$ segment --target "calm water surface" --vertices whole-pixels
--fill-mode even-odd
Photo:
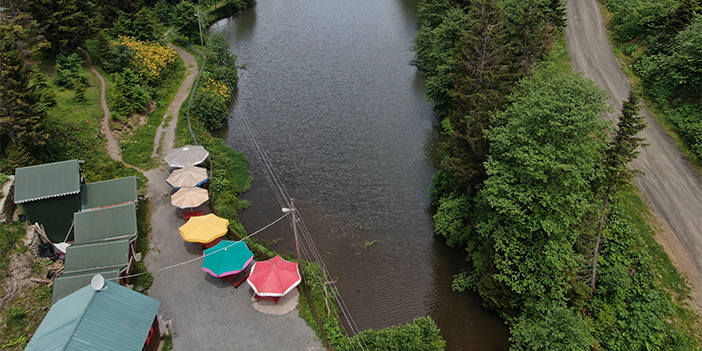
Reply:
[[[436,119],[425,99],[425,83],[415,67],[411,66],[411,42],[416,33],[416,0],[259,0],[255,7],[231,18],[219,21],[210,30],[224,33],[245,69],[240,70],[239,106],[248,118],[280,177],[293,198],[332,275],[338,278],[339,290],[359,329],[378,328],[409,322],[418,317],[428,315],[437,322],[450,350],[507,350],[508,331],[494,312],[484,309],[477,294],[451,292],[451,276],[466,268],[463,251],[448,248],[433,232],[427,189],[435,169],[437,134]],[[282,215],[279,206],[236,121],[231,118],[228,128],[223,134],[228,143],[249,156],[255,180],[250,191],[242,195],[253,203],[241,216],[250,233]],[[283,252],[293,252],[295,243],[289,225],[283,221],[260,234],[260,238],[270,241],[282,239],[274,248]],[[364,249],[364,242],[378,240],[372,248]]]

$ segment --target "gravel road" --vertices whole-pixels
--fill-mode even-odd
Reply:
[[[684,158],[678,148],[646,108],[642,108],[641,113],[646,116],[648,126],[641,134],[650,145],[642,150],[637,160],[632,163],[632,167],[645,173],[637,178],[636,183],[661,222],[662,233],[656,238],[666,249],[693,285],[693,295],[699,311],[702,300],[702,240],[702,181],[699,175]],[[566,32],[569,52],[574,70],[593,80],[610,95],[609,102],[615,110],[613,117],[620,112],[623,100],[627,99],[630,85],[611,49],[606,33],[598,0],[569,0],[567,6],[568,18]]]

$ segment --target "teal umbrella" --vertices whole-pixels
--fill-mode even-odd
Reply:
[[[239,273],[244,270],[253,259],[253,253],[250,251],[245,242],[241,241],[231,241],[223,240],[216,245],[203,251],[204,259],[201,268],[205,271],[216,277],[221,277]]]

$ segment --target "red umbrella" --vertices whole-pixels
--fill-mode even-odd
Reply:
[[[289,292],[301,282],[301,277],[298,270],[298,263],[286,261],[279,256],[277,256],[269,260],[257,262],[253,266],[247,281],[257,295],[268,297],[280,297],[285,295]]]

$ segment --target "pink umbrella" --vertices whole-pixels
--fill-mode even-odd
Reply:
[[[257,262],[253,266],[247,281],[257,295],[264,297],[280,297],[285,295],[289,292],[301,282],[301,277],[298,270],[298,263],[286,261],[279,256],[277,256],[269,260]]]

